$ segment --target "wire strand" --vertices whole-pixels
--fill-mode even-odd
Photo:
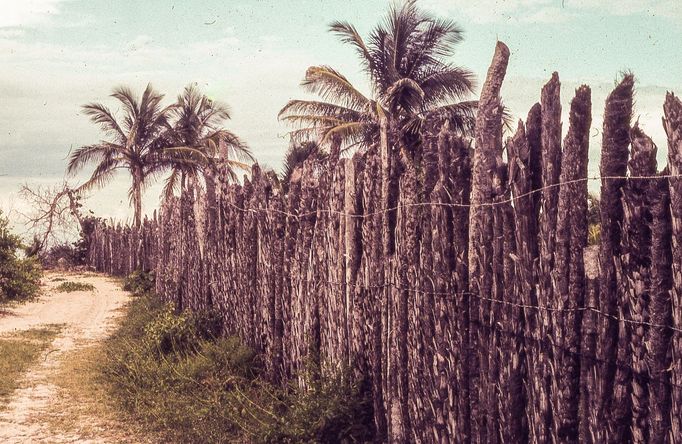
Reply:
[[[465,204],[461,203],[433,202],[421,202],[406,204],[399,204],[395,206],[362,214],[347,213],[342,211],[326,209],[322,208],[317,210],[300,213],[294,213],[283,210],[279,210],[268,208],[249,208],[241,207],[228,201],[223,200],[227,205],[239,211],[256,213],[260,212],[280,214],[288,217],[299,218],[303,218],[323,213],[333,214],[346,217],[362,219],[406,208],[417,207],[434,207],[439,206],[457,208],[480,208],[493,207],[510,204],[518,200],[532,196],[543,191],[559,187],[583,182],[601,180],[605,181],[612,180],[657,180],[682,179],[682,175],[676,174],[668,174],[666,175],[640,176],[590,176],[552,184],[515,196],[490,202],[474,203]]]

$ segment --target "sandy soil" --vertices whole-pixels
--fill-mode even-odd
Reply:
[[[82,274],[48,273],[43,280],[43,295],[37,301],[7,309],[0,316],[0,336],[46,324],[60,324],[64,326],[56,338],[34,367],[24,376],[20,388],[13,395],[6,409],[0,409],[0,443],[67,443],[89,443],[122,442],[115,433],[104,433],[105,437],[90,438],[93,427],[97,426],[98,418],[85,417],[73,418],[74,422],[85,425],[88,430],[63,432],[51,429],[40,417],[59,415],[60,403],[57,387],[51,382],[67,354],[92,345],[104,339],[112,330],[123,306],[129,297],[116,282],[106,276],[89,273]],[[97,290],[66,293],[57,292],[53,290],[60,282],[55,278],[62,278],[76,282],[85,282],[93,284]]]

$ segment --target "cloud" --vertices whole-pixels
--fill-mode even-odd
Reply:
[[[44,23],[50,19],[50,17],[59,13],[61,4],[66,0],[0,0],[0,11],[3,11],[0,15],[0,29],[5,28],[30,27]]]
[[[609,0],[598,2],[591,0],[565,0],[565,7],[569,9],[589,11],[607,15],[623,16],[640,15],[659,16],[663,18],[674,19],[682,18],[682,5],[679,0],[652,0],[644,2],[640,0]]]
[[[474,23],[486,24],[500,22],[526,22],[533,21],[553,23],[563,21],[569,18],[570,14],[556,6],[556,0],[482,0],[475,2],[464,0],[425,0],[424,5],[428,8],[441,12],[461,14]]]
[[[568,21],[577,17],[581,14],[596,14],[606,16],[629,16],[633,15],[656,16],[673,20],[682,18],[682,6],[679,0],[653,0],[645,2],[638,0],[605,0],[601,1],[589,0],[482,0],[475,2],[467,0],[424,0],[424,6],[439,12],[456,13],[475,23],[484,24],[503,22],[522,23],[552,23]]]
[[[20,29],[10,28],[0,28],[0,39],[8,39],[22,36],[24,32],[24,31]]]

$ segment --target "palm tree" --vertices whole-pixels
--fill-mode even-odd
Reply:
[[[292,100],[279,112],[280,119],[299,127],[291,133],[294,140],[319,138],[323,143],[337,137],[346,148],[373,144],[379,140],[379,119],[386,115],[391,133],[409,147],[415,147],[419,140],[418,135],[424,124],[440,125],[448,120],[452,130],[468,136],[472,133],[477,102],[468,99],[474,88],[474,75],[468,70],[451,64],[445,60],[454,54],[454,46],[462,41],[462,30],[452,21],[435,18],[417,8],[415,0],[408,0],[400,7],[392,7],[386,19],[374,28],[366,42],[351,23],[334,22],[329,30],[340,37],[341,42],[352,46],[358,55],[364,72],[368,75],[372,89],[371,98],[361,92],[342,74],[329,66],[316,66],[308,69],[302,85],[307,91],[319,95],[322,101]]]
[[[164,136],[166,147],[163,151],[164,155],[160,158],[155,167],[156,171],[170,170],[163,192],[167,196],[180,189],[187,180],[200,185],[207,174],[215,174],[217,167],[224,167],[220,170],[232,179],[236,180],[236,169],[248,169],[248,162],[255,160],[246,144],[235,134],[223,128],[223,124],[230,118],[229,108],[224,104],[211,100],[199,91],[195,85],[188,85],[178,97],[177,104],[172,111],[174,122],[173,126]]]
[[[153,89],[149,83],[139,100],[128,87],[117,87],[110,96],[120,102],[124,114],[119,120],[105,105],[98,103],[90,103],[82,107],[83,111],[92,121],[100,126],[107,139],[99,143],[78,148],[71,154],[67,170],[68,174],[75,174],[88,164],[97,163],[90,178],[77,189],[84,191],[97,187],[102,187],[109,183],[119,169],[127,169],[131,175],[132,180],[129,192],[129,197],[134,209],[134,222],[137,227],[141,224],[142,210],[142,194],[149,175],[153,173],[152,165],[159,154],[161,146],[161,135],[169,129],[168,119],[173,106],[163,107],[161,103],[164,96]]]

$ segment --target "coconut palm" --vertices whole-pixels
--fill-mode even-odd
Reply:
[[[392,133],[409,146],[418,144],[418,135],[424,124],[440,125],[448,120],[452,130],[468,136],[473,131],[476,102],[468,99],[474,89],[474,76],[469,70],[453,65],[446,60],[454,54],[454,48],[462,39],[462,30],[452,21],[435,18],[417,8],[415,1],[407,1],[400,7],[392,7],[386,19],[374,28],[366,42],[351,23],[335,22],[330,27],[330,31],[337,35],[343,43],[351,45],[358,55],[364,72],[368,75],[372,90],[371,96],[364,94],[339,72],[328,66],[315,66],[308,69],[302,84],[307,91],[319,95],[322,101],[292,100],[279,112],[280,119],[299,127],[291,133],[294,139],[319,139],[324,143],[338,137],[346,148],[358,145],[369,145],[379,140],[379,118],[386,115]]]
[[[127,87],[117,87],[110,96],[119,101],[124,114],[118,119],[112,111],[101,103],[90,103],[83,106],[83,110],[92,122],[100,126],[107,138],[96,144],[80,147],[71,154],[67,170],[68,174],[75,174],[89,164],[96,163],[95,168],[90,178],[77,189],[84,191],[97,187],[102,187],[109,183],[119,169],[128,170],[132,179],[129,194],[130,201],[134,209],[134,222],[137,227],[141,224],[142,210],[142,194],[148,178],[153,172],[152,166],[161,149],[161,135],[169,129],[168,119],[173,106],[167,107],[162,106],[161,102],[164,96],[155,91],[150,83],[139,98]]]
[[[223,128],[224,123],[231,118],[227,105],[211,100],[199,91],[195,85],[189,85],[178,97],[177,103],[172,112],[174,122],[171,129],[164,135],[164,154],[156,164],[156,171],[170,170],[163,192],[167,196],[180,189],[187,180],[200,185],[209,169],[211,174],[220,166],[222,174],[228,174],[232,180],[236,180],[236,170],[249,168],[247,163],[254,160],[246,144],[235,134]]]

